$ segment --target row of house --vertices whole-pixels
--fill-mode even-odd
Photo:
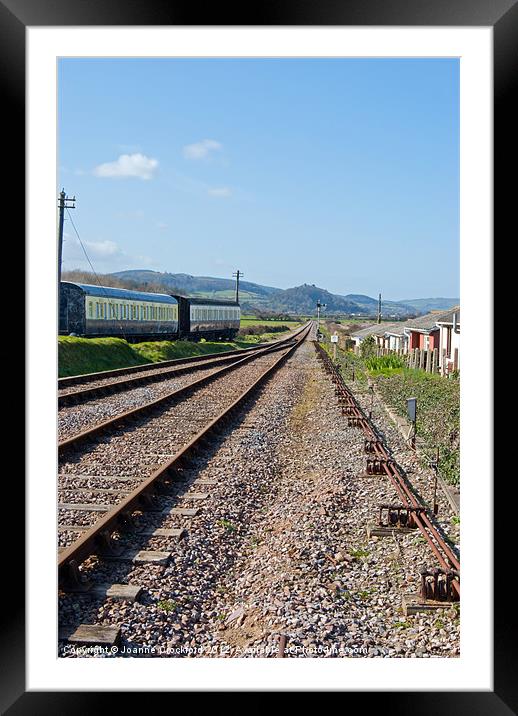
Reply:
[[[460,369],[460,306],[456,306],[446,311],[433,311],[428,314],[402,322],[373,324],[348,335],[357,348],[369,336],[373,336],[378,347],[384,349],[406,354],[416,349],[427,351],[437,351],[439,369],[441,373],[446,374]]]

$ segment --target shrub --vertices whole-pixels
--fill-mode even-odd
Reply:
[[[376,344],[374,336],[370,335],[363,340],[360,345],[360,353],[362,358],[367,358],[373,356],[375,356],[376,352]]]

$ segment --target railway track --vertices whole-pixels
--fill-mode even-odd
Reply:
[[[164,369],[160,367],[129,379],[110,381],[94,388],[88,388],[63,396],[64,400],[72,399],[73,404],[61,406],[58,416],[59,451],[78,440],[87,439],[108,430],[120,420],[126,420],[136,416],[143,411],[150,410],[171,400],[176,400],[219,375],[250,360],[255,356],[277,350],[297,339],[304,327],[286,338],[249,351],[239,352],[230,357],[217,355],[210,359],[178,367]],[[192,380],[192,374],[198,374],[198,380]]]
[[[294,340],[256,351],[173,393],[174,401],[161,399],[131,415],[118,416],[107,426],[88,431],[88,435],[77,436],[60,444],[58,531],[60,547],[58,566],[60,588],[65,591],[98,594],[100,589],[103,593],[129,598],[138,591],[127,585],[100,585],[87,582],[79,566],[94,555],[103,560],[149,564],[164,564],[172,552],[124,548],[124,535],[130,533],[133,540],[154,538],[181,539],[182,529],[147,529],[138,524],[139,516],[150,514],[160,518],[177,515],[187,518],[196,514],[206,495],[204,485],[196,485],[182,493],[181,474],[185,464],[200,457],[209,443],[239,411],[243,411],[254,394],[293,353],[309,334],[312,323],[299,330]],[[113,632],[103,634],[87,629],[76,640],[81,643],[103,643],[117,638]]]
[[[335,392],[342,407],[342,414],[347,418],[349,426],[362,429],[365,437],[364,448],[367,456],[366,467],[366,475],[382,475],[388,477],[401,502],[397,504],[380,504],[378,522],[380,526],[394,529],[407,529],[418,528],[431,549],[440,566],[440,569],[422,570],[421,575],[421,597],[426,600],[441,601],[457,601],[460,597],[460,558],[445,539],[425,505],[419,500],[397,463],[393,460],[387,447],[351,391],[346,385],[340,372],[321,345],[315,342],[317,355],[335,385]]]
[[[155,364],[150,364],[63,378],[58,379],[58,408],[79,404],[121,391],[178,376],[206,368],[212,365],[223,365],[244,356],[278,345],[283,345],[297,336],[303,327],[280,340],[269,343],[255,345],[248,348],[176,359]]]

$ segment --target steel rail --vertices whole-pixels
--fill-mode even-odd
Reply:
[[[136,374],[157,368],[163,368],[179,366],[188,363],[194,363],[212,358],[242,354],[272,345],[292,338],[306,327],[302,326],[287,337],[270,343],[261,343],[245,348],[180,358],[134,366],[72,376],[58,378],[58,390],[83,383],[88,383],[96,381],[124,375]]]
[[[231,418],[234,413],[295,351],[302,343],[311,329],[311,323],[299,335],[296,342],[290,347],[283,346],[284,353],[229,405],[214,418],[171,458],[164,463],[136,488],[111,509],[73,543],[58,554],[58,574],[60,581],[69,577],[70,571],[75,569],[86,559],[97,552],[104,535],[110,535],[115,531],[121,529],[133,512],[146,510],[143,502],[147,496],[151,496],[175,469],[210,437],[213,432]]]
[[[153,400],[119,414],[67,438],[58,443],[58,454],[61,455],[71,449],[75,449],[81,444],[117,427],[121,423],[138,418],[149,412],[165,405],[170,402],[187,396],[194,391],[206,385],[227,373],[232,371],[253,360],[264,355],[284,349],[289,342],[287,340],[280,343],[275,343],[236,360],[203,377]],[[291,337],[290,341],[297,340],[302,332],[298,332],[295,338]]]
[[[60,408],[72,405],[76,405],[119,392],[156,382],[169,379],[215,366],[235,362],[237,355],[232,351],[232,355],[226,354],[217,354],[212,358],[182,366],[176,366],[164,371],[162,365],[144,375],[137,375],[126,379],[107,382],[101,385],[86,388],[64,394],[58,395],[58,407]],[[251,355],[265,348],[256,348],[252,351],[247,351],[247,355]]]
[[[393,461],[381,437],[351,391],[346,385],[339,371],[323,348],[319,344],[315,343],[317,354],[322,360],[327,371],[331,374],[338,391],[347,401],[347,407],[353,410],[355,417],[366,434],[374,443],[374,455],[381,460],[383,469],[402,501],[404,507],[426,507],[415,495],[411,490],[405,477]],[[454,569],[460,572],[460,562],[457,556],[444,539],[425,511],[411,515],[412,519],[423,535],[443,569],[447,570]],[[460,585],[457,580],[453,580],[452,585],[459,597],[460,595]]]

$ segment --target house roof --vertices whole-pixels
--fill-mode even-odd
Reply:
[[[427,314],[405,322],[405,326],[410,332],[412,330],[429,332],[435,328],[437,323],[445,320],[448,316],[452,316],[453,309],[446,311],[433,311]]]
[[[422,316],[402,322],[397,322],[376,324],[372,324],[357,331],[350,333],[351,337],[362,340],[371,335],[379,336],[387,334],[396,335],[402,335],[406,332],[412,331],[429,332],[435,328],[437,323],[453,323],[453,314],[457,313],[459,324],[460,322],[460,307],[457,306],[447,311],[434,311]]]
[[[402,335],[405,324],[401,322],[383,323],[379,324],[373,324],[350,334],[352,337],[362,339],[367,337],[370,335],[383,335],[388,332],[393,334]]]
[[[453,324],[453,318],[454,314],[457,314],[457,323],[460,324],[460,306],[456,306],[449,311],[441,317],[442,318],[436,322],[443,324]]]

